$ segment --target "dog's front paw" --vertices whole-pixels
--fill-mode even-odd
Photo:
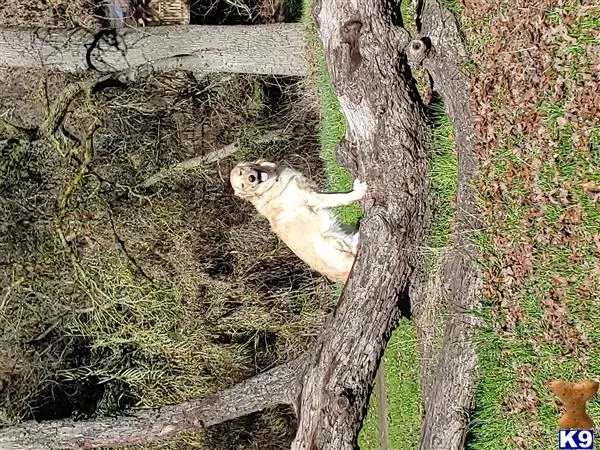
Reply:
[[[355,179],[353,183],[353,192],[355,195],[357,200],[358,200],[362,199],[365,195],[367,191],[367,184],[368,183],[364,182],[359,181],[361,180]]]

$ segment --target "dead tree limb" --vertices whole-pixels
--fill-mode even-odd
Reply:
[[[65,448],[88,449],[96,447],[113,447],[137,444],[171,436],[194,429],[203,428],[281,404],[291,404],[299,392],[298,366],[300,359],[254,377],[231,388],[200,399],[158,409],[137,411],[125,416],[84,421],[63,420],[38,423],[29,422],[13,427],[0,429],[0,447],[4,450],[38,450],[42,448]]]
[[[59,93],[54,101],[47,107],[46,116],[43,121],[38,127],[32,128],[24,128],[11,123],[0,116],[0,136],[4,135],[11,138],[23,139],[31,141],[52,136],[58,131],[62,124],[70,106],[80,93],[84,92],[87,93],[97,85],[101,79],[98,77],[92,77],[85,80],[70,83]],[[48,98],[43,100],[47,102]]]
[[[239,148],[239,142],[234,142],[228,145],[210,153],[185,160],[160,170],[138,185],[139,188],[145,189],[159,182],[176,174],[210,164],[234,155]],[[265,143],[281,139],[279,133],[269,133],[253,143],[258,144]]]
[[[173,26],[138,28],[124,28],[94,31],[80,29],[0,28],[0,66],[80,73],[87,71],[110,73],[126,71],[163,71],[184,70],[195,72],[203,71],[304,76],[308,71],[308,66],[303,56],[305,42],[303,25],[297,24],[274,24],[249,26]]]
[[[422,358],[433,358],[438,362],[434,374],[421,376],[430,378],[424,383],[425,416],[422,428],[419,449],[426,450],[441,448],[452,449],[464,448],[468,424],[468,413],[472,406],[477,361],[475,344],[471,341],[478,322],[473,312],[480,306],[481,292],[481,278],[476,261],[476,246],[473,240],[477,231],[481,229],[482,219],[476,201],[476,195],[472,184],[477,175],[478,163],[474,148],[473,118],[469,103],[470,79],[460,70],[466,59],[466,55],[456,19],[450,12],[443,9],[438,0],[423,0],[417,13],[420,20],[420,39],[412,42],[408,51],[409,58],[413,64],[423,64],[433,79],[433,87],[443,98],[448,114],[454,123],[456,145],[458,156],[458,185],[456,199],[456,212],[453,244],[444,258],[443,283],[449,309],[449,316],[446,321],[442,348],[439,355],[421,355]]]

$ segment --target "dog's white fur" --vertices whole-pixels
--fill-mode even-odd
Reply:
[[[317,192],[303,174],[289,167],[264,160],[259,160],[251,163],[247,162],[239,163],[230,171],[230,181],[236,196],[251,202],[259,213],[268,219],[273,231],[294,253],[314,270],[337,282],[346,282],[358,249],[359,233],[344,228],[337,220],[330,208],[337,206],[350,204],[363,198],[367,188],[366,183],[354,180],[353,191],[348,193],[323,193]]]

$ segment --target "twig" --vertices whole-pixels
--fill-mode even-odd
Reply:
[[[62,227],[62,223],[67,211],[67,205],[70,198],[86,172],[87,167],[91,161],[93,156],[93,136],[99,125],[98,121],[94,121],[88,130],[85,145],[83,159],[79,167],[78,172],[65,191],[59,204],[59,211],[55,219],[55,229],[59,237],[60,242],[69,254],[72,264],[78,276],[82,288],[93,302],[94,298],[86,285],[86,281],[92,288],[106,298],[111,299],[93,280],[89,279],[78,260],[73,249],[66,240]]]
[[[72,83],[66,86],[66,88],[62,90],[53,103],[51,107],[48,108],[48,113],[44,121],[39,127],[39,132],[40,136],[51,136],[57,131],[65,116],[70,105],[80,92],[87,91],[93,87],[99,80],[96,78],[90,80]]]
[[[134,269],[137,272],[148,281],[151,283],[154,283],[154,281],[143,269],[139,264],[136,259],[129,251],[125,242],[118,233],[114,219],[113,212],[112,208],[108,202],[104,197],[100,196],[101,197],[106,206],[109,219],[115,240],[117,243],[118,248],[119,248],[127,259],[130,264]]]
[[[4,135],[9,138],[13,138],[29,140],[33,140],[37,135],[37,129],[31,129],[15,125],[7,121],[4,117],[0,116],[0,136]]]
[[[66,213],[66,207],[71,196],[83,177],[87,168],[93,157],[93,135],[99,126],[99,122],[95,121],[88,130],[84,151],[83,159],[76,175],[67,188],[61,199],[59,206],[59,212],[56,219],[58,223],[61,223]]]

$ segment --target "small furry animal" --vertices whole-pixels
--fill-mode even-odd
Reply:
[[[346,282],[357,254],[359,239],[359,232],[345,229],[337,220],[331,208],[337,206],[350,204],[363,198],[367,189],[366,183],[355,180],[353,184],[353,191],[348,193],[318,193],[300,172],[284,165],[262,160],[252,162],[243,162],[236,165],[230,172],[230,179],[235,195],[252,203],[258,212],[268,220],[274,233],[301,259],[313,269],[335,282]]]

